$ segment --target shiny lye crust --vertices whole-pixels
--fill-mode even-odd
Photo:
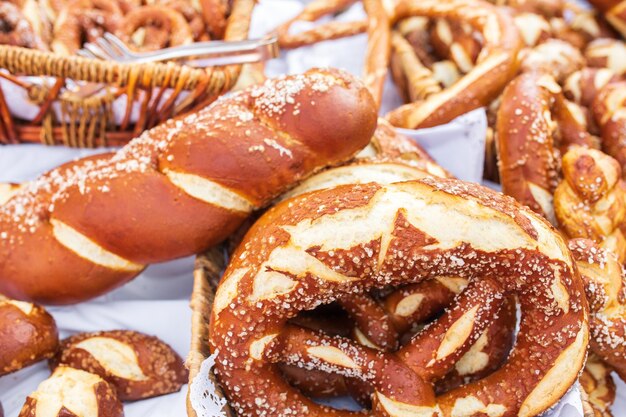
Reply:
[[[123,407],[114,390],[108,383],[96,375],[69,367],[61,366],[56,369],[49,378],[43,381],[34,392],[27,397],[18,417],[38,417],[43,415],[53,417],[70,417],[79,416],[102,417],[124,417]]]
[[[571,111],[563,95],[562,90],[553,77],[545,73],[530,72],[522,74],[512,81],[504,91],[497,117],[497,141],[499,157],[499,168],[502,187],[504,192],[556,224],[553,205],[553,194],[558,184],[560,150],[575,144],[591,146],[592,140],[584,127]]]
[[[286,201],[269,210],[251,229],[234,255],[217,291],[210,323],[210,347],[218,353],[215,370],[230,403],[241,416],[352,416],[352,412],[329,409],[311,402],[281,378],[274,363],[285,363],[310,369],[315,368],[363,380],[374,388],[372,415],[397,416],[419,415],[468,416],[484,413],[493,416],[535,416],[553,405],[575,381],[585,359],[588,338],[587,311],[582,282],[576,271],[565,242],[546,221],[507,197],[478,186],[448,179],[428,178],[384,186],[372,184],[352,185],[310,193]],[[356,344],[348,339],[328,336],[285,323],[291,317],[342,297],[392,285],[415,283],[435,276],[454,276],[470,280],[463,299],[396,353],[385,353]],[[522,315],[516,344],[506,363],[492,375],[436,397],[427,374],[433,369],[451,367],[488,325],[499,296],[479,296],[490,292],[519,295]]]
[[[456,117],[471,110],[488,104],[499,95],[505,85],[514,77],[518,67],[517,55],[522,45],[521,40],[512,17],[505,12],[490,4],[479,0],[456,0],[443,2],[435,0],[427,0],[418,2],[399,1],[390,15],[396,20],[416,15],[434,18],[444,18],[465,22],[483,36],[484,43],[475,65],[458,81],[448,88],[420,102],[407,104],[389,113],[386,117],[395,126],[407,128],[415,128],[436,126],[450,121]]]
[[[49,363],[53,370],[61,365],[68,366],[98,375],[105,380],[116,390],[118,398],[123,401],[130,401],[153,397],[179,391],[188,378],[187,371],[181,358],[170,346],[155,337],[132,331],[120,330],[78,334],[63,340],[56,356]]]
[[[603,150],[617,160],[622,168],[622,176],[626,168],[626,144],[624,139],[626,136],[626,81],[622,81],[609,84],[598,93],[593,102],[592,109],[595,119],[601,131],[602,143]],[[624,51],[626,54],[626,47]]]
[[[376,126],[376,112],[370,93],[356,79],[341,71],[313,69],[302,75],[285,76],[222,98],[207,108],[181,119],[175,119],[146,132],[116,153],[69,163],[20,188],[0,209],[0,292],[15,298],[38,300],[49,303],[70,303],[88,299],[119,286],[138,274],[146,265],[197,253],[221,241],[236,229],[252,210],[266,205],[275,197],[321,168],[348,160],[369,142]]]
[[[568,244],[576,262],[585,286],[586,297],[589,301],[590,315],[590,349],[615,370],[623,381],[626,377],[626,306],[624,302],[625,288],[625,279],[622,267],[613,253],[603,249],[591,240],[585,239],[573,239]]]
[[[25,302],[0,299],[0,376],[16,371],[39,361],[53,356],[58,346],[58,331],[54,320],[51,315],[40,306]]]

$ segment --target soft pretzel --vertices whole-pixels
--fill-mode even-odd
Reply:
[[[230,11],[229,4],[231,3],[227,0],[199,0],[203,17],[208,30],[212,38],[219,39],[223,39],[225,33],[228,14]]]
[[[116,330],[88,333],[80,333],[63,340],[56,355],[50,360],[50,367],[53,371],[60,366],[67,366],[95,374],[107,381],[116,392],[119,399],[123,401],[132,401],[177,392],[188,379],[188,374],[181,358],[171,347],[156,337],[129,330]]]
[[[565,96],[569,99],[585,107],[591,107],[595,98],[604,87],[611,82],[615,82],[619,79],[614,72],[607,68],[596,68],[586,67],[569,75],[565,81],[563,86]]]
[[[514,76],[517,70],[517,55],[521,46],[520,38],[510,15],[493,5],[477,0],[456,0],[444,2],[427,0],[418,2],[400,1],[395,7],[393,15],[395,20],[417,15],[463,21],[480,33],[484,41],[483,48],[473,69],[453,85],[440,93],[432,95],[426,100],[420,102],[407,104],[387,114],[388,120],[396,126],[408,128],[427,127],[445,123],[470,110],[486,105],[494,99]]]
[[[618,75],[622,75],[626,74],[626,61],[623,56],[626,56],[626,43],[619,40],[606,38],[602,38],[593,41],[588,45],[585,51],[586,64],[592,67],[608,68],[609,69]]]
[[[593,146],[593,140],[571,110],[563,96],[561,88],[550,75],[545,73],[529,72],[521,75],[509,84],[503,94],[497,117],[497,132],[500,178],[504,193],[512,196],[517,200],[548,219],[555,225],[552,197],[558,183],[559,159],[559,149],[574,144]]]
[[[38,33],[34,29],[20,9],[15,5],[7,1],[3,1],[0,5],[0,25],[2,26],[0,30],[0,44],[5,44],[29,48],[47,50],[48,48]]]
[[[592,105],[592,109],[595,121],[600,129],[603,150],[617,160],[622,168],[622,175],[625,175],[626,161],[626,143],[623,141],[626,136],[626,81],[607,84],[597,95]]]
[[[120,285],[138,274],[146,264],[193,254],[219,242],[235,230],[252,210],[265,205],[296,182],[325,166],[347,160],[368,143],[375,129],[376,111],[370,95],[360,82],[338,70],[311,70],[304,74],[272,79],[262,85],[229,95],[196,114],[170,121],[147,132],[116,153],[70,163],[22,187],[0,210],[0,292],[16,297],[41,300],[51,303],[69,303],[90,298]]]
[[[0,298],[0,376],[16,371],[39,361],[52,357],[58,346],[58,333],[54,319],[43,307],[29,303]]]
[[[85,41],[93,41],[101,36],[105,32],[115,32],[122,23],[122,11],[118,4],[114,1],[98,0],[72,0],[63,8],[54,22],[52,43],[50,48],[56,53],[66,55],[72,55],[82,47]]]
[[[590,3],[601,12],[609,23],[624,37],[626,37],[626,1],[622,0],[590,0]]]
[[[611,157],[597,150],[574,147],[564,155],[562,167],[564,179],[555,191],[554,198],[555,213],[561,230],[570,238],[587,238],[596,242],[602,247],[614,252],[622,262],[626,261],[626,238],[623,230],[626,213],[626,189],[621,180],[621,170],[619,164]]]
[[[614,401],[616,396],[616,387],[611,374],[611,370],[596,354],[590,354],[587,359],[584,369],[579,379],[582,388],[586,394],[586,398],[592,409],[593,417],[612,417],[610,408]]]
[[[159,5],[147,5],[132,10],[125,15],[116,32],[119,37],[132,48],[139,50],[156,50],[171,46],[182,45],[192,43],[194,39],[190,25],[182,14],[173,8]]]
[[[231,405],[240,415],[324,415],[349,416],[355,413],[329,409],[309,401],[281,379],[272,362],[285,362],[309,369],[317,368],[362,379],[374,387],[373,415],[467,415],[478,414],[535,416],[553,405],[575,381],[585,359],[588,333],[583,289],[565,242],[545,221],[508,198],[478,186],[454,180],[428,178],[385,186],[372,184],[347,186],[311,193],[286,201],[267,212],[252,228],[236,252],[217,291],[210,324],[210,347],[217,352],[216,371]],[[456,276],[471,279],[458,304],[394,355],[359,346],[345,338],[332,337],[284,323],[298,313],[345,296],[387,286],[421,281],[430,276]],[[495,299],[488,296],[493,290],[520,295],[522,319],[515,347],[504,366],[487,378],[461,387],[436,398],[426,375],[434,369],[450,368],[493,318]]]
[[[585,292],[590,306],[590,350],[612,367],[623,381],[626,377],[626,344],[624,340],[626,333],[626,312],[624,306],[625,285],[623,267],[613,252],[604,249],[589,239],[573,239],[568,244],[576,262],[582,278],[585,284]]]
[[[524,42],[527,47],[533,47],[546,40],[552,36],[552,29],[547,19],[543,16],[534,13],[526,12],[513,13],[515,24]]]

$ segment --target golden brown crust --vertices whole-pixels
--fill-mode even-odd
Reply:
[[[613,417],[610,409],[616,397],[616,387],[611,374],[611,370],[596,354],[590,354],[587,359],[585,366],[579,380],[582,388],[585,392],[587,396],[587,401],[591,407],[595,417]]]
[[[600,129],[602,142],[602,149],[608,154],[617,160],[622,169],[622,175],[625,175],[626,161],[626,82],[623,81],[619,82],[610,83],[600,90],[592,104],[592,109],[595,120]]]
[[[611,157],[597,150],[575,147],[563,156],[563,168],[564,180],[557,188],[554,195],[555,211],[561,230],[570,238],[586,238],[595,241],[602,247],[615,253],[622,262],[626,260],[626,239],[622,230],[623,224],[626,217],[626,195],[621,177],[621,170],[618,163]]]
[[[447,18],[465,22],[484,37],[483,48],[477,64],[471,71],[450,87],[440,93],[433,95],[426,100],[405,105],[387,114],[388,120],[396,126],[408,128],[428,127],[446,123],[458,116],[471,110],[488,104],[499,95],[503,88],[515,75],[518,66],[517,55],[521,47],[521,41],[511,16],[501,9],[479,0],[459,0],[444,2],[434,0],[417,2],[399,1],[394,12],[394,19],[398,20],[413,15],[427,16],[433,18]]]
[[[123,417],[124,413],[122,404],[109,384],[96,375],[72,368],[61,366],[55,370],[49,378],[41,383],[37,389],[27,397],[24,405],[20,412],[19,417],[36,417],[42,415],[58,417]]]
[[[348,160],[369,142],[376,126],[376,111],[370,94],[355,78],[336,70],[311,70],[303,75],[281,77],[224,98],[195,114],[165,123],[145,133],[115,154],[70,163],[25,186],[0,208],[0,291],[10,296],[59,303],[69,303],[88,299],[120,285],[139,273],[146,264],[196,253],[222,240],[232,232],[254,208],[262,207],[296,183],[324,167]]]
[[[0,376],[16,371],[39,361],[52,357],[55,353],[58,346],[58,334],[55,322],[51,315],[45,311],[43,307],[29,303],[0,299]]]
[[[49,361],[52,371],[61,365],[83,370],[98,375],[106,381],[116,390],[118,398],[123,401],[131,401],[153,397],[179,391],[182,385],[186,383],[188,375],[181,358],[171,347],[157,338],[133,331],[117,330],[78,334],[63,340],[55,357]],[[130,356],[124,355],[129,352]]]
[[[210,324],[210,346],[217,354],[216,371],[231,405],[242,415],[283,416],[295,414],[353,416],[349,411],[329,410],[304,398],[280,377],[272,363],[278,361],[359,378],[369,382],[377,392],[373,401],[374,413],[399,414],[400,409],[450,416],[470,402],[479,414],[486,406],[503,414],[537,415],[553,405],[577,378],[586,354],[587,337],[586,312],[582,283],[576,272],[565,242],[543,219],[504,196],[475,185],[452,180],[427,178],[382,187],[374,184],[352,185],[306,194],[283,202],[268,211],[252,228],[234,255],[217,292]],[[435,398],[431,383],[418,376],[429,371],[410,359],[424,346],[411,342],[394,355],[359,346],[344,338],[331,337],[285,323],[291,316],[350,294],[362,293],[375,288],[418,282],[433,276],[457,276],[474,279],[460,307],[451,308],[432,329],[446,323],[462,331],[449,339],[440,337],[427,350],[435,362],[447,363],[448,356],[455,356],[482,333],[473,318],[489,314],[494,298],[489,297],[487,289],[520,294],[522,319],[516,345],[504,366],[488,377]]]
[[[173,46],[177,46],[192,43],[194,40],[193,33],[189,24],[182,13],[173,8],[159,5],[148,5],[136,8],[125,15],[118,28],[116,34],[128,45],[132,48],[141,51],[151,51]]]

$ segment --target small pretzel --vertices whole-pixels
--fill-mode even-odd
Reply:
[[[574,147],[563,156],[563,171],[564,179],[555,191],[554,198],[555,213],[562,231],[570,238],[585,238],[593,240],[603,247],[615,253],[622,262],[626,260],[626,239],[621,228],[626,216],[626,192],[621,180],[621,170],[619,164],[611,157],[597,150]]]
[[[510,83],[504,91],[497,117],[497,139],[500,164],[500,177],[504,193],[512,196],[518,201],[555,223],[552,195],[558,183],[559,159],[559,149],[575,144],[593,146],[593,140],[572,112],[562,94],[561,88],[549,74],[529,72],[521,75]]]
[[[298,196],[270,209],[253,227],[235,253],[215,296],[209,332],[211,350],[217,350],[216,373],[231,405],[240,415],[306,416],[355,416],[352,412],[329,409],[312,402],[287,384],[272,364],[280,361],[308,369],[321,369],[363,380],[374,388],[372,415],[466,415],[477,414],[536,416],[554,404],[577,378],[583,365],[587,344],[586,305],[579,295],[584,291],[564,241],[545,221],[509,198],[475,185],[453,180],[429,178],[384,186],[370,184],[345,186]],[[431,276],[457,276],[471,280],[456,305],[394,354],[360,346],[348,339],[330,336],[285,323],[298,313],[349,295],[387,286],[421,282]],[[495,311],[494,291],[520,295],[522,317],[515,347],[503,367],[485,379],[465,385],[436,398],[427,374],[446,372],[479,337]]]
[[[117,3],[103,0],[75,0],[67,3],[66,7],[62,9],[54,23],[52,44],[51,49],[56,53],[64,55],[72,55],[82,47],[85,41],[93,41],[101,36],[105,32],[115,32],[122,19],[122,12]]]
[[[440,93],[436,94],[421,102],[407,104],[387,114],[388,120],[396,126],[408,128],[427,127],[445,123],[470,110],[486,105],[494,99],[515,74],[517,67],[517,55],[521,46],[521,42],[511,16],[493,5],[477,0],[456,0],[444,2],[427,0],[418,2],[401,1],[395,6],[394,17],[397,20],[415,15],[464,21],[481,34],[484,40],[483,48],[473,69],[453,85]]]
[[[626,161],[626,145],[623,140],[626,135],[626,82],[622,82],[610,83],[601,90],[596,97],[592,105],[592,109],[595,120],[600,129],[603,150],[618,161],[622,169],[622,175],[625,175]]]
[[[5,1],[0,4],[0,44],[6,44],[16,46],[46,50],[48,49],[42,39],[34,30],[31,24],[17,6],[9,2]]]
[[[608,68],[616,74],[618,75],[622,75],[626,74],[626,61],[623,56],[626,56],[626,43],[619,40],[603,38],[604,39],[598,39],[590,43],[585,51],[585,57],[588,65],[592,67]]]
[[[616,396],[616,387],[611,374],[611,370],[596,354],[590,354],[587,359],[584,369],[579,379],[581,386],[587,395],[587,400],[592,409],[593,417],[613,417],[610,411],[610,408],[614,401]]]
[[[152,6],[143,6],[135,9],[128,13],[123,19],[117,32],[118,36],[131,47],[137,50],[156,50],[171,46],[188,44],[193,42],[193,36],[189,24],[183,15],[172,8],[163,6],[154,5]]]
[[[587,239],[574,239],[569,242],[569,247],[573,255],[585,285],[585,292],[590,306],[590,349],[605,362],[612,367],[623,381],[626,377],[626,344],[623,339],[626,335],[626,321],[625,300],[626,294],[624,273],[621,264],[613,252],[603,249],[592,241]]]

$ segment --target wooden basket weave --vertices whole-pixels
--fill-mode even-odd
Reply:
[[[225,267],[226,259],[225,252],[222,247],[218,246],[207,251],[196,258],[194,273],[194,283],[190,306],[192,310],[192,331],[190,351],[186,363],[189,370],[189,387],[199,372],[203,361],[210,356],[208,339],[209,321],[214,299],[215,292]],[[217,388],[216,395],[223,397],[223,394],[212,371],[209,376]],[[188,417],[197,417],[188,397],[187,402],[187,411]],[[227,417],[231,417],[235,415],[227,404],[223,410]]]
[[[0,89],[0,143],[40,142],[48,145],[61,144],[73,147],[94,147],[122,145],[143,131],[166,119],[206,105],[231,89],[236,82],[241,69],[239,65],[198,69],[170,63],[124,64],[72,56],[62,56],[55,54],[0,44],[0,67],[9,71],[0,71],[0,77],[25,90],[30,102],[40,108],[33,120],[20,120],[11,115],[9,102],[10,98]],[[224,40],[246,40],[255,0],[235,0],[225,33]],[[83,81],[105,85],[104,91],[85,97],[65,88],[70,81]],[[120,126],[114,122],[112,103],[122,95],[126,95],[126,109]],[[48,77],[50,84],[34,83],[21,76]],[[131,123],[131,111],[134,104],[139,105],[140,115],[137,121]],[[53,106],[60,108],[61,117],[56,117]],[[182,92],[188,93],[184,99],[179,99]],[[164,93],[169,89],[168,98],[164,99]]]

